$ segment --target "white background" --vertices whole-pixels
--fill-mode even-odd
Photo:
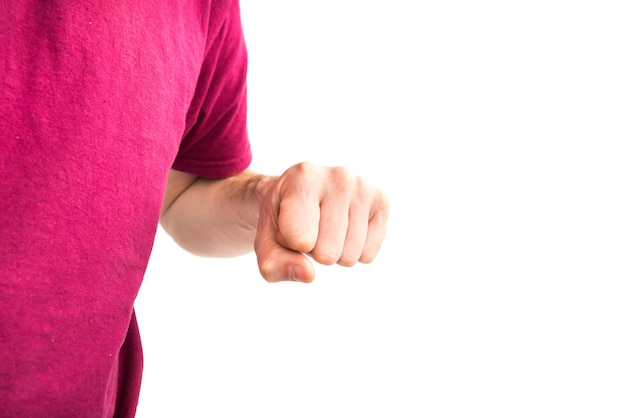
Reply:
[[[136,307],[145,349],[145,371],[138,417],[535,417],[626,417],[626,151],[626,15],[616,1],[436,1],[310,1],[242,0],[241,6],[250,59],[249,88],[249,128],[255,160],[252,168],[274,175],[305,159],[325,165],[345,165],[386,190],[391,203],[388,237],[376,262],[351,268],[318,266],[316,280],[310,285],[294,283],[267,284],[259,276],[254,255],[224,260],[205,260],[186,254],[159,229],[151,261]]]

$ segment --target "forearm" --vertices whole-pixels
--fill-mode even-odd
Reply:
[[[181,172],[171,171],[168,182],[168,190],[161,215],[161,224],[165,231],[183,248],[196,255],[211,257],[230,257],[240,255],[252,250],[256,232],[261,201],[268,187],[275,179],[248,171],[228,178],[215,180],[199,178]]]

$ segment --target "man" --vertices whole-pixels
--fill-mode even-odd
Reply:
[[[0,0],[0,294],[0,417],[132,417],[135,413],[142,371],[141,346],[133,306],[148,261],[158,221],[183,248],[201,256],[230,257],[255,249],[261,274],[269,282],[288,280],[310,282],[315,274],[309,257],[319,263],[349,266],[373,260],[384,238],[388,207],[384,193],[342,168],[319,167],[311,163],[298,163],[276,178],[249,171],[252,155],[246,129],[246,51],[237,0],[200,0],[149,2],[134,0],[68,2],[64,1]]]

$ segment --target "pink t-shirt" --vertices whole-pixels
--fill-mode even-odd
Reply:
[[[74,1],[0,0],[0,417],[133,417],[137,403],[142,369],[141,346],[133,306],[152,248],[168,171],[171,167],[207,177],[225,177],[245,169],[252,159],[246,131],[246,53],[237,0],[174,1],[106,0]]]

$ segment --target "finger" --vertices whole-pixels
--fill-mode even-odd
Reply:
[[[320,207],[319,198],[312,193],[305,190],[288,191],[282,198],[278,212],[278,227],[276,233],[276,241],[286,248],[303,253],[310,253],[314,248],[318,239],[318,235],[320,218]]]
[[[342,266],[349,267],[354,266],[360,259],[364,250],[368,233],[369,221],[369,206],[365,206],[359,202],[355,202],[350,208],[349,223],[343,248],[342,254],[337,263]]]
[[[320,205],[320,211],[319,230],[317,240],[314,247],[310,253],[313,259],[321,264],[330,265],[337,263],[343,252],[349,223],[349,211],[350,203],[347,195],[337,194],[324,199]]]
[[[269,282],[291,281],[298,281],[308,283],[313,280],[315,274],[313,265],[307,257],[303,254],[286,248],[276,240],[278,225],[277,219],[278,215],[278,208],[267,206],[261,210],[254,247],[256,253],[259,270],[263,278]]]
[[[380,249],[386,233],[386,229],[389,212],[388,203],[385,197],[381,197],[378,205],[374,206],[370,214],[370,219],[368,225],[368,229],[367,236],[363,252],[359,260],[361,263],[369,263],[374,260]]]
[[[319,181],[320,175],[316,166],[308,163],[300,163],[288,169],[282,177],[283,182],[280,186],[276,201],[280,205],[277,209],[278,226],[276,237],[278,242],[287,248],[304,253],[309,253],[314,247],[317,240],[320,215],[320,187],[324,186]]]

